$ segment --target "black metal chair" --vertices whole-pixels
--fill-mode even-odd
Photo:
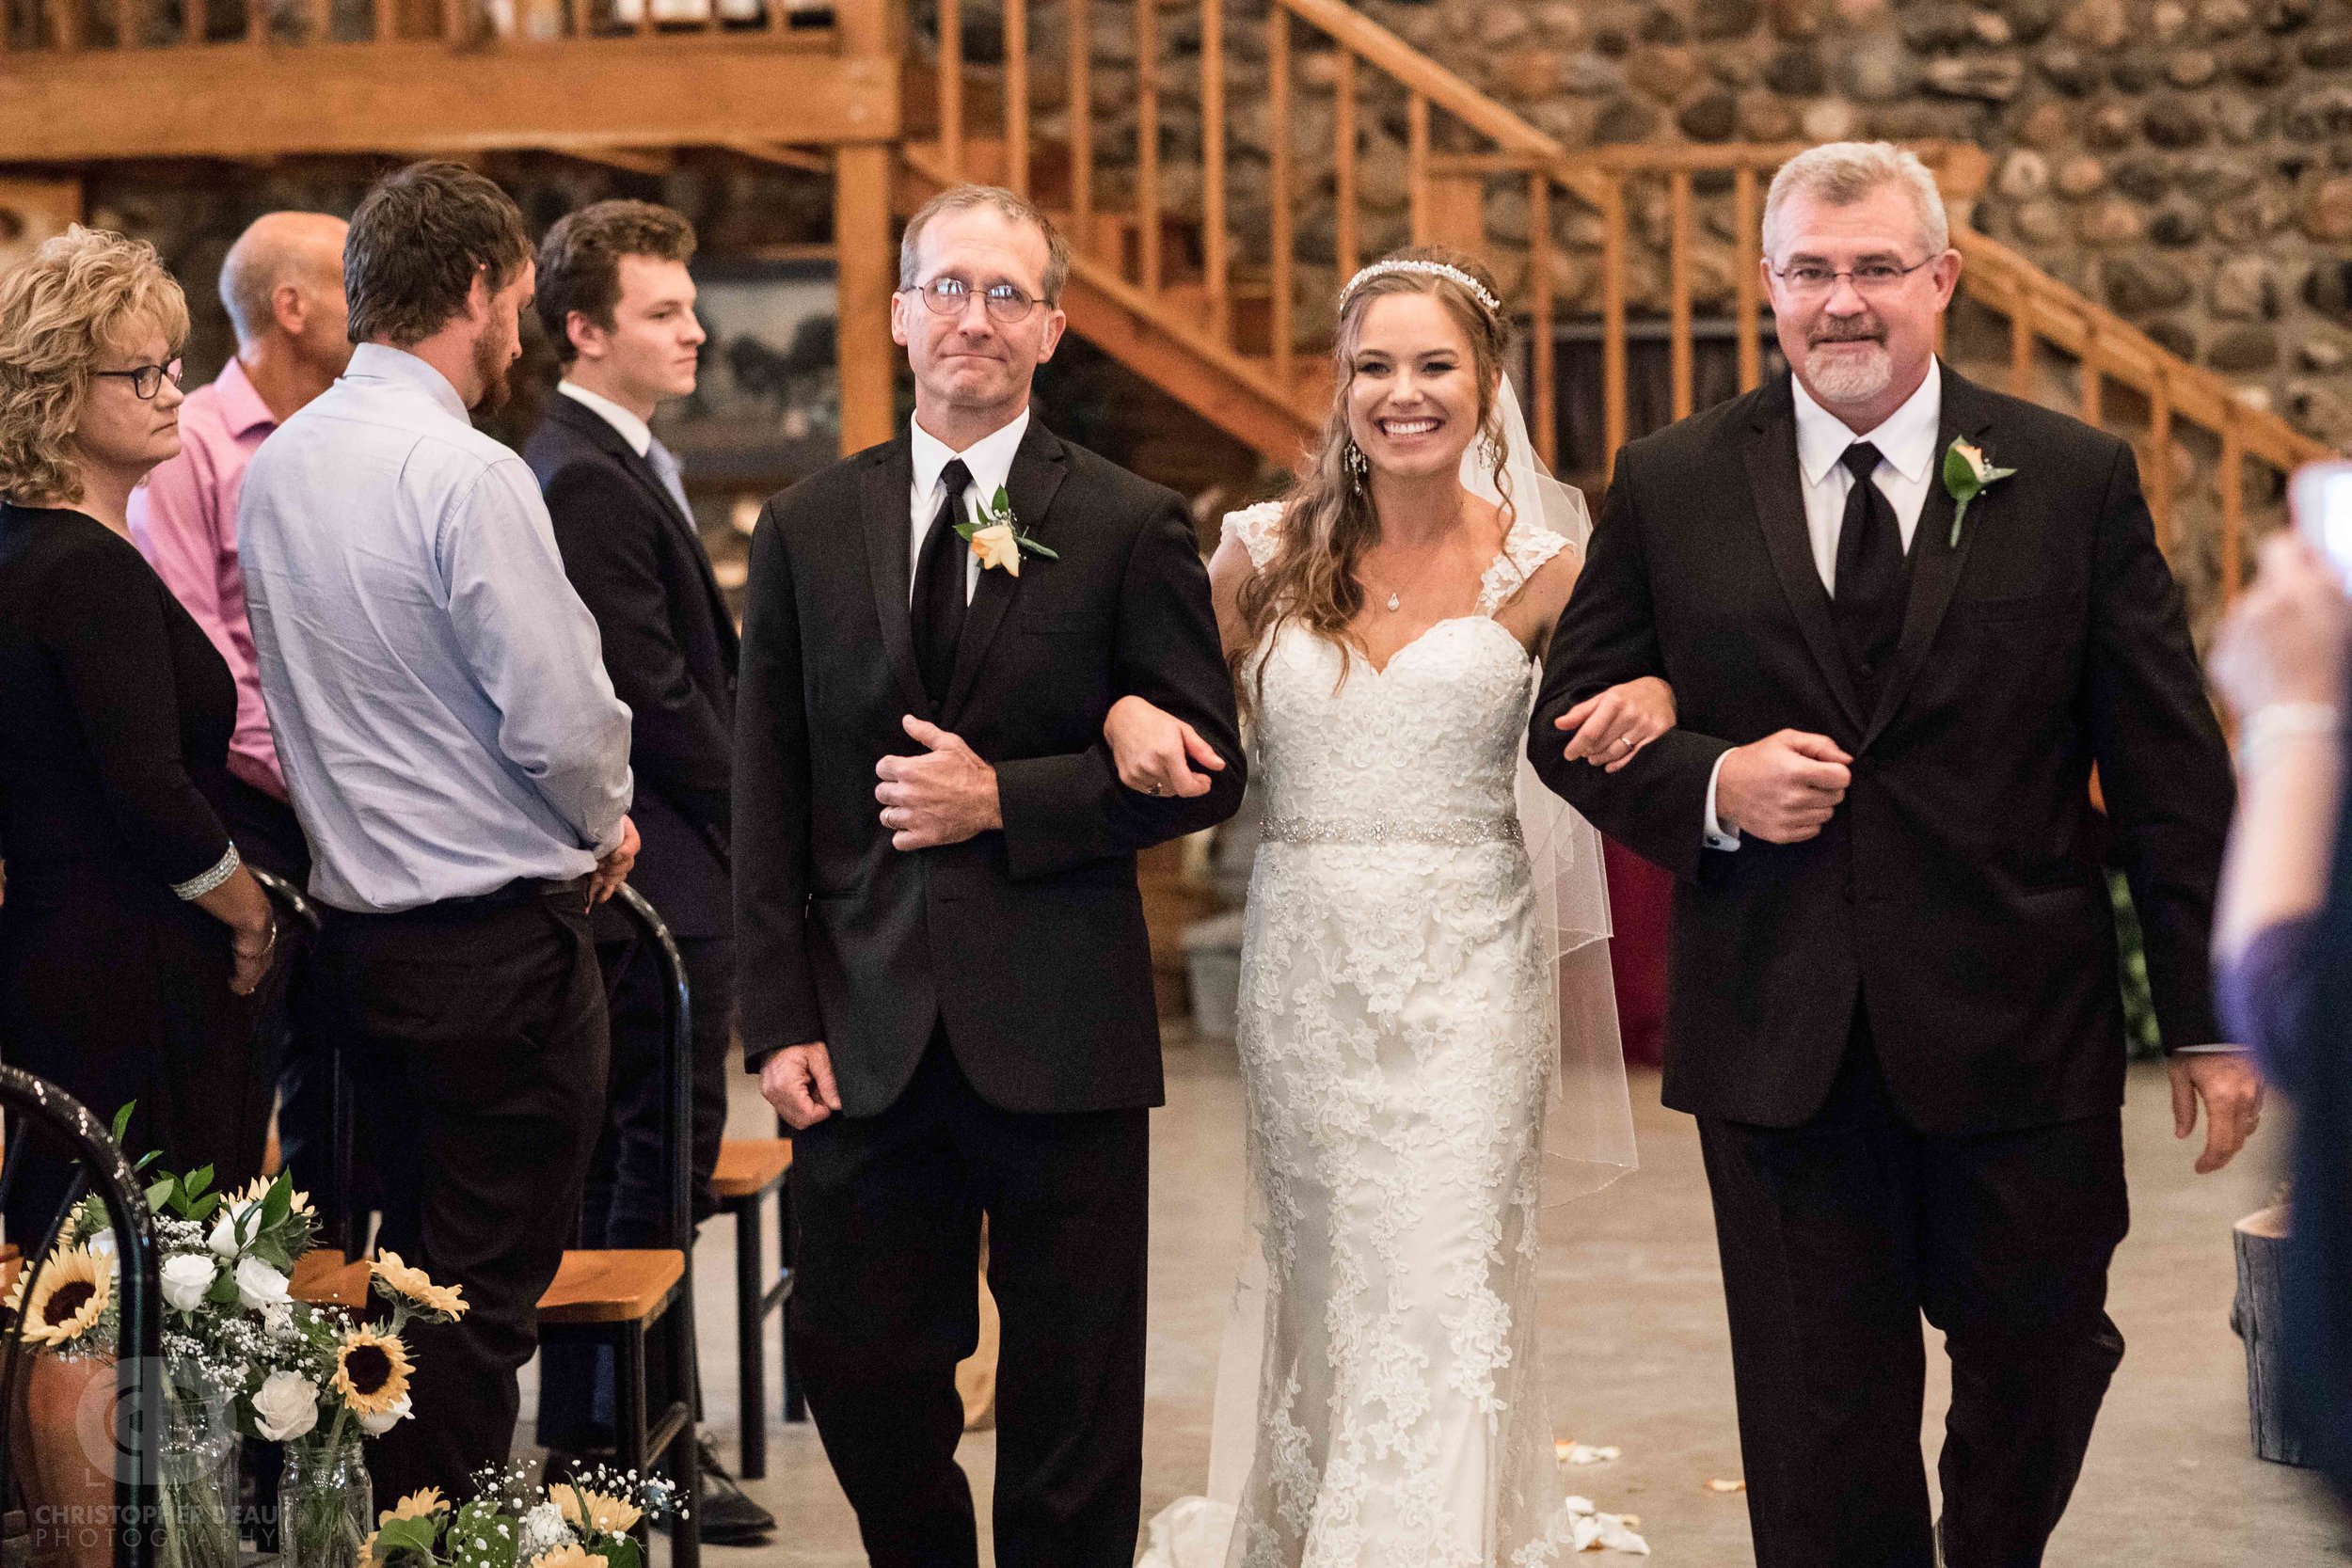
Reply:
[[[538,1304],[542,1344],[570,1339],[611,1345],[614,1351],[616,1447],[621,1466],[644,1473],[653,1460],[665,1457],[680,1510],[671,1526],[673,1568],[699,1568],[699,1456],[697,1441],[695,1321],[691,1263],[692,999],[683,962],[670,932],[649,902],[625,884],[612,901],[633,927],[633,940],[651,950],[663,977],[666,1040],[661,1110],[670,1168],[666,1207],[668,1247],[658,1249],[575,1249],[565,1254],[556,1278]],[[667,1332],[675,1387],[670,1403],[657,1418],[646,1411],[646,1336],[657,1323]],[[608,996],[631,956],[626,952],[608,978]]]
[[[768,1463],[764,1327],[771,1315],[778,1318],[778,1356],[784,1372],[784,1418],[787,1423],[806,1421],[805,1402],[791,1362],[781,1313],[794,1288],[791,1197],[788,1183],[793,1148],[786,1124],[779,1119],[777,1137],[723,1140],[711,1185],[720,1210],[735,1217],[737,1234],[736,1298],[740,1423],[740,1475],[745,1479],[762,1479]],[[763,1254],[760,1211],[771,1194],[776,1196],[778,1267],[770,1274]]]
[[[23,1300],[31,1303],[49,1253],[70,1215],[94,1189],[106,1208],[119,1259],[115,1463],[114,1560],[118,1568],[148,1568],[155,1561],[163,1524],[159,1443],[165,1427],[158,1245],[143,1188],[103,1123],[58,1086],[15,1068],[0,1066],[0,1106],[7,1117],[6,1154],[0,1157],[0,1204],[4,1202],[26,1159],[53,1158],[75,1163],[64,1199],[33,1251],[14,1263],[27,1274]],[[23,1316],[16,1315],[0,1331],[6,1371],[0,1378],[0,1497],[13,1498],[17,1493],[10,1429],[26,1364]]]

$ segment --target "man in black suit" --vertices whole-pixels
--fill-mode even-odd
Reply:
[[[707,338],[694,314],[693,230],[679,214],[646,202],[608,199],[564,216],[550,229],[539,248],[537,309],[565,372],[524,453],[542,487],[567,577],[596,619],[610,679],[630,712],[636,819],[644,844],[631,880],[669,926],[684,961],[693,1004],[692,1217],[697,1225],[716,1209],[709,1188],[726,1117],[735,960],[728,843],[738,639],[683,489],[678,463],[648,427],[658,404],[693,391],[699,349]],[[612,1106],[584,1196],[580,1244],[595,1248],[678,1245],[671,1231],[662,1101],[666,1043],[662,980],[654,958],[608,910],[598,916],[598,947],[608,974],[621,966],[612,1005]],[[540,1441],[564,1450],[605,1446],[593,1428],[598,1415],[609,1425],[611,1357],[542,1377]],[[772,1518],[731,1486],[707,1451],[700,1523],[705,1540],[747,1544],[773,1528]]]
[[[912,428],[771,499],[754,540],[736,764],[743,1037],[768,1098],[795,1128],[796,1284],[788,1332],[814,1418],[876,1565],[975,1564],[974,1505],[954,1454],[963,1419],[952,1371],[977,1340],[975,1275],[982,1215],[989,1220],[989,1281],[1001,1312],[993,1544],[999,1563],[1127,1565],[1135,1552],[1140,1497],[1149,1108],[1163,1101],[1162,1071],[1136,851],[1230,816],[1244,781],[1232,700],[1198,546],[1181,499],[1049,434],[1031,415],[1030,379],[1059,341],[1068,251],[1044,216],[1010,192],[965,186],[933,200],[906,228],[892,323],[917,385]],[[1109,705],[1134,692],[1189,721],[1227,763],[1200,797],[1158,800],[1122,788],[1101,731]],[[1009,531],[989,534],[1002,489]]]
[[[2184,1137],[2201,1100],[2210,1123],[2201,1171],[2225,1164],[2251,1128],[2256,1086],[2240,1058],[2217,1052],[2206,969],[2210,917],[2233,783],[2172,579],[2156,546],[2128,445],[2071,419],[1977,387],[1936,363],[1933,333],[1961,271],[1931,177],[1915,157],[1884,145],[1838,144],[1794,159],[1772,183],[1762,250],[1788,375],[1621,451],[1584,574],[1555,634],[1529,744],[1540,774],[1605,832],[1676,873],[1664,1101],[1698,1117],[1724,1268],[1756,1557],[1760,1568],[1981,1568],[2036,1564],[2067,1500],[2122,1341],[2104,1311],[2107,1264],[2127,1226],[2120,1113],[2125,1069],[2115,942],[2090,783],[2093,764],[2137,909]],[[1586,698],[1640,674],[1672,682],[1683,726],[1633,749],[1600,728],[1568,748],[1559,721]],[[1945,1513],[1933,1526],[1918,1441],[1925,1368],[1921,1313],[1947,1333],[1955,1389],[1940,1465]],[[1956,441],[2009,470],[1961,511],[1943,476]]]

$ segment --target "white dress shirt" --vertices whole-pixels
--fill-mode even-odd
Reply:
[[[910,594],[911,607],[925,540],[944,497],[941,474],[948,463],[961,457],[972,478],[964,495],[967,513],[977,522],[979,512],[1008,482],[1009,473],[1030,421],[1030,410],[1025,407],[1013,420],[960,452],[949,448],[911,417],[913,482],[911,486]],[[967,551],[965,591],[967,605],[976,590],[980,568],[978,558]]]
[[[491,892],[516,879],[567,879],[589,873],[620,841],[632,793],[629,709],[615,697],[602,661],[596,625],[567,579],[537,483],[520,456],[474,429],[453,386],[423,359],[384,345],[361,344],[336,384],[277,429],[253,458],[242,490],[238,529],[261,683],[287,786],[314,856],[310,892],[341,911],[389,911]]]
[[[1857,441],[1876,446],[1881,459],[1872,478],[1893,509],[1907,555],[1937,470],[1941,407],[1941,363],[1933,358],[1920,386],[1901,406],[1869,433],[1859,435],[1812,397],[1801,379],[1793,377],[1797,450],[1809,542],[1817,571],[1825,589],[1835,595],[1836,556],[1846,504],[1855,480],[1841,459]],[[1724,830],[1716,816],[1716,789],[1724,758],[1719,758],[1709,779],[1705,806],[1704,838],[1708,847],[1730,851],[1740,847],[1739,834]]]
[[[560,381],[556,390],[597,413],[619,434],[640,458],[645,457],[654,440],[647,422],[628,409],[608,398],[565,379]]]

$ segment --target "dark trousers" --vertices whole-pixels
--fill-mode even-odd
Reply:
[[[610,1106],[586,1180],[577,1243],[586,1248],[653,1248],[678,1245],[670,1231],[667,1141],[662,1101],[668,1043],[661,974],[651,950],[640,942],[599,942],[599,966],[612,987]],[[717,1209],[709,1188],[724,1129],[733,1033],[734,942],[728,938],[676,938],[689,983],[693,1022],[691,1217],[696,1227]],[[578,1451],[612,1446],[612,1356],[592,1346],[565,1344],[543,1352],[538,1424],[539,1442],[550,1448]],[[683,1376],[668,1367],[660,1347],[648,1344],[648,1409],[659,1413]]]
[[[928,1053],[900,1099],[878,1117],[831,1118],[797,1134],[791,1183],[797,1231],[795,1291],[787,1307],[791,1353],[829,1460],[858,1515],[865,1547],[875,1568],[970,1568],[977,1560],[972,1494],[953,1456],[963,1426],[953,1370],[977,1344],[977,1273],[982,1214],[989,1222],[989,1281],[1001,1313],[994,1522],[995,1560],[1011,1568],[1051,1564],[1126,1568],[1135,1554],[1140,1504],[1148,1184],[1148,1114],[1142,1110],[1030,1116],[1001,1111],[979,1099],[936,1030]]]
[[[261,1022],[261,1033],[269,1081],[275,1083],[281,1164],[298,1188],[321,1196],[332,1191],[333,1128],[329,1047],[331,1026],[313,959],[313,943],[304,932],[280,929],[284,980]],[[311,867],[310,847],[291,805],[232,776],[224,774],[211,800],[244,859],[307,894]],[[354,1209],[363,1213],[376,1208],[379,1198],[368,1162],[355,1147],[352,1158]]]
[[[499,903],[449,903],[396,915],[331,915],[320,956],[362,1124],[377,1129],[385,1198],[378,1243],[463,1290],[469,1309],[457,1324],[412,1323],[407,1336],[418,1366],[413,1416],[371,1447],[376,1494],[394,1498],[429,1484],[461,1497],[475,1467],[509,1458],[518,1406],[517,1371],[536,1349],[536,1303],[553,1277],[577,1219],[580,1192],[604,1106],[608,1052],[606,1007],[580,891]]]
[[[1946,1334],[1954,1387],[1939,1465],[1944,1559],[1950,1568],[2032,1568],[2069,1497],[2123,1340],[2104,1309],[2108,1264],[2128,1225],[2120,1115],[1965,1138],[1917,1133],[1891,1102],[1866,1026],[1858,1019],[1844,1068],[1824,1107],[1808,1122],[1786,1131],[1700,1118],[1724,1279],[1752,1527],[1758,1568],[1931,1568],[1937,1556],[1920,1444],[1926,1367],[1921,1315]]]

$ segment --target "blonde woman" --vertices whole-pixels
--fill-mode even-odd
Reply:
[[[58,1084],[103,1117],[135,1099],[131,1146],[162,1148],[182,1169],[213,1163],[221,1186],[258,1172],[268,1109],[249,1001],[276,945],[270,908],[199,786],[223,779],[236,698],[226,662],[128,541],[127,498],[151,468],[178,452],[179,346],[188,328],[183,295],[147,245],[76,226],[0,283],[0,1059]],[[36,1238],[64,1192],[64,1164],[28,1160],[10,1192],[6,1216],[12,1240]]]
[[[1568,1514],[1558,1478],[1535,1346],[1535,1263],[1545,1151],[1565,1155],[1549,1196],[1587,1191],[1631,1164],[1630,1129],[1609,984],[1597,840],[1538,788],[1519,789],[1521,746],[1544,642],[1576,582],[1587,524],[1581,501],[1540,470],[1502,369],[1508,329],[1494,282],[1469,257],[1410,249],[1364,269],[1339,301],[1338,392],[1320,443],[1284,500],[1230,516],[1211,578],[1269,807],[1248,899],[1239,1028],[1259,1254],[1246,1275],[1221,1380],[1209,1492],[1154,1521],[1154,1563],[1482,1565],[1547,1560],[1606,1529],[1610,1544],[1639,1545],[1620,1526]],[[1200,792],[1194,739],[1151,705],[1130,698],[1105,722],[1124,782],[1150,794]],[[1604,693],[1578,714],[1577,742],[1604,767],[1631,755],[1675,722],[1670,690],[1653,679]]]

